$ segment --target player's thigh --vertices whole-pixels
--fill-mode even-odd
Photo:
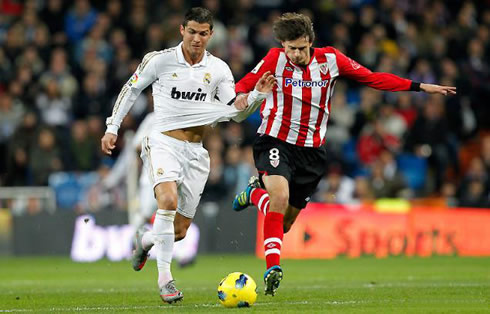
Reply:
[[[198,147],[191,150],[192,153],[187,161],[187,165],[183,172],[183,178],[181,183],[178,188],[179,202],[177,212],[183,216],[192,219],[194,216],[208,178],[210,169],[210,161],[208,152],[202,147]]]
[[[268,175],[262,177],[263,182],[264,186],[268,193],[271,201],[270,206],[270,210],[283,213],[287,210],[289,199],[289,184],[285,177],[278,175]]]

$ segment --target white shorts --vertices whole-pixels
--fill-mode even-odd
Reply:
[[[148,220],[151,218],[158,208],[156,200],[154,196],[154,191],[153,186],[146,169],[143,169],[140,176],[139,185],[139,198],[140,212],[143,217]]]
[[[157,184],[164,182],[175,181],[177,185],[178,199],[177,212],[188,218],[193,218],[197,208],[209,174],[210,166],[209,154],[202,144],[178,140],[163,134],[157,131],[152,131],[149,136],[145,137],[142,144],[142,148],[141,157],[150,180],[154,189]]]

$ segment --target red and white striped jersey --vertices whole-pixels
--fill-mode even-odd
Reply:
[[[288,59],[283,48],[273,48],[259,63],[255,68],[236,84],[236,93],[247,93],[254,89],[256,83],[266,71],[270,71],[276,78],[278,84],[262,104],[261,109],[262,122],[257,132],[268,135],[298,146],[307,147],[318,147],[325,143],[327,123],[330,112],[331,101],[336,79],[341,76],[353,79],[363,84],[380,90],[395,91],[405,91],[410,90],[412,81],[387,73],[374,73],[332,47],[314,48],[310,61],[305,67],[297,66]]]

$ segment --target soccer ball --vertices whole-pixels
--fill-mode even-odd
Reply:
[[[257,286],[254,280],[247,274],[240,272],[234,272],[229,274],[224,278],[221,281],[218,287],[218,294],[219,302],[226,307],[232,308],[235,307],[249,307],[255,303],[257,296]]]

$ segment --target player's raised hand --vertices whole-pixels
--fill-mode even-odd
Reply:
[[[110,133],[105,133],[101,140],[101,149],[105,154],[110,155],[112,154],[112,149],[116,148],[115,147],[115,144],[117,139],[117,135]]]
[[[420,89],[425,92],[431,94],[441,94],[446,96],[447,95],[456,95],[456,87],[444,86],[432,84],[428,84],[422,83],[420,85]]]
[[[266,71],[262,76],[256,84],[255,87],[256,90],[261,93],[270,93],[274,87],[277,83],[275,78],[270,71]],[[246,94],[241,94],[236,97],[234,104],[235,108],[239,110],[244,110],[250,105],[248,97],[250,93],[244,93]]]
[[[255,88],[260,92],[264,93],[268,93],[272,91],[274,87],[277,83],[275,78],[271,73],[270,71],[266,71],[262,76],[256,84]]]

